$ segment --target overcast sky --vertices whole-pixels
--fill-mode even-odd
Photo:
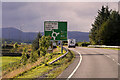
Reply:
[[[48,20],[67,21],[68,23],[68,31],[74,31],[89,32],[91,28],[91,24],[92,24],[94,20],[97,15],[98,8],[100,10],[102,5],[107,5],[111,8],[109,9],[118,10],[118,3],[116,2],[97,2],[60,2],[62,3],[58,2],[3,2],[2,5],[2,27],[14,27],[20,29],[25,32],[39,32],[37,31],[43,32],[44,28],[44,21]]]

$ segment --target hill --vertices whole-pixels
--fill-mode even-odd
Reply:
[[[18,29],[14,28],[2,28],[2,37],[3,39],[7,39],[17,41],[27,42],[30,41],[30,42],[34,40],[37,35],[37,33],[35,32],[23,32]],[[81,41],[86,40],[84,41],[89,41],[89,35],[88,37],[89,33],[88,32],[84,32],[74,31],[68,31],[68,37],[69,39],[73,38],[77,40],[77,41]],[[43,34],[45,33],[41,32],[43,36]]]

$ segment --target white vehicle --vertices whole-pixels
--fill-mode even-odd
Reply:
[[[68,48],[73,47],[75,48],[76,44],[76,40],[74,39],[68,39]]]
[[[57,46],[55,41],[54,43],[53,41],[53,46]]]
[[[57,48],[57,46],[56,42],[53,42],[53,48]]]

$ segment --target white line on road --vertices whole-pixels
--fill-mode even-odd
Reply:
[[[105,56],[111,59],[120,66],[120,63],[116,62],[114,58],[113,60],[110,56],[106,55]]]
[[[80,57],[79,63],[78,64],[71,74],[69,76],[67,79],[68,80],[71,78],[76,71],[80,65],[82,61],[82,57],[80,53],[78,51],[72,50],[74,51],[78,53],[79,53]]]

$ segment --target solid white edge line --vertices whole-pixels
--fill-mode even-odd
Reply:
[[[69,80],[73,75],[76,71],[80,65],[82,61],[82,57],[80,53],[80,52],[73,50],[74,51],[78,53],[79,53],[80,57],[79,63],[78,64],[74,70],[69,76],[66,80]]]

